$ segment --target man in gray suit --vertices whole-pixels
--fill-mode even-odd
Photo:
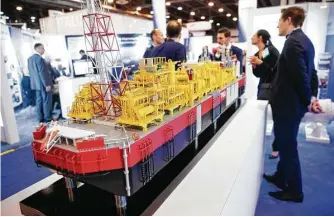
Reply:
[[[37,43],[34,47],[36,53],[32,55],[32,56],[28,58],[28,68],[30,75],[31,89],[35,92],[36,96],[36,101],[37,113],[38,119],[40,123],[47,122],[51,121],[52,113],[52,82],[51,75],[46,66],[45,60],[42,57],[45,51],[43,44]]]

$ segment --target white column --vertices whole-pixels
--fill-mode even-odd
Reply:
[[[166,1],[164,0],[152,0],[153,12],[154,12],[153,16],[154,28],[161,30],[165,37],[166,33],[166,4],[165,6]]]
[[[250,40],[253,34],[253,30],[254,12],[256,10],[257,6],[257,1],[255,0],[239,0],[239,19],[240,31],[243,31],[243,35],[245,36],[247,45],[247,54],[246,58],[248,59],[248,57],[253,55],[253,53],[251,53],[252,49],[251,41]],[[245,95],[246,99],[255,98],[257,94],[257,90],[258,80],[254,75],[253,77],[252,68],[247,61],[246,66],[246,84]]]
[[[4,56],[2,50],[4,49],[1,49],[1,101],[1,111],[2,121],[3,127],[1,124],[1,141],[6,142],[9,144],[14,144],[20,141],[19,136],[17,129],[16,121],[14,113],[14,109],[11,96],[11,93],[7,76],[4,65]]]

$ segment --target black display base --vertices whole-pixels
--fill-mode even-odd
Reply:
[[[20,202],[21,213],[28,216],[39,215],[45,215],[60,216],[64,215],[71,216],[102,216],[125,215],[137,216],[142,215],[151,215],[163,200],[161,198],[165,196],[166,190],[175,188],[172,180],[183,179],[186,174],[191,170],[191,166],[187,170],[189,164],[196,164],[199,159],[205,154],[206,150],[201,151],[203,148],[208,149],[214,142],[210,140],[214,137],[213,123],[207,129],[202,132],[198,139],[198,148],[194,149],[195,141],[189,145],[167,165],[159,172],[154,176],[152,180],[130,197],[127,198],[127,205],[126,210],[121,213],[116,206],[115,195],[101,189],[88,184],[84,184],[73,191],[74,201],[70,201],[65,179],[63,178],[44,189],[34,194]],[[241,103],[233,103],[217,120],[217,131],[226,123],[236,110]]]

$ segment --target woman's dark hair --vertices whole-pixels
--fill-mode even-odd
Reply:
[[[268,31],[263,29],[257,31],[257,36],[260,37],[261,35],[264,44],[267,46],[272,45],[271,40],[270,41],[271,37]]]

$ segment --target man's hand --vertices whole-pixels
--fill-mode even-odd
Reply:
[[[263,61],[256,56],[252,56],[250,57],[249,58],[249,62],[254,66],[255,65],[259,65],[263,63]]]
[[[47,86],[46,88],[46,92],[50,92],[52,90],[51,86]]]
[[[309,110],[314,113],[322,113],[323,111],[323,109],[322,109],[320,104],[317,98],[316,97],[312,97],[310,107],[309,105]]]

